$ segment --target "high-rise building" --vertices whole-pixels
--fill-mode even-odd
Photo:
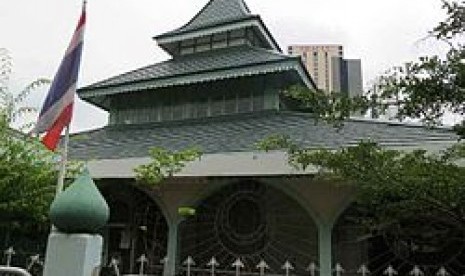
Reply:
[[[349,97],[360,96],[363,92],[362,78],[361,59],[346,59],[333,57],[332,61],[332,65],[333,90],[331,91],[346,93]]]
[[[341,92],[346,93],[351,97],[363,94],[361,60],[359,59],[344,59],[343,49],[343,45],[311,45],[292,45],[288,47],[288,53],[292,55],[300,55],[307,70],[313,79],[319,89],[330,92]]]
[[[327,91],[334,91],[333,82],[333,65],[332,58],[343,58],[343,45],[292,45],[288,47],[288,53],[292,55],[299,55],[301,56],[305,66],[315,82],[318,88]]]

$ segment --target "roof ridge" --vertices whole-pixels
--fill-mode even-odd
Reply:
[[[204,27],[217,24],[221,22],[228,22],[233,18],[237,19],[241,19],[248,16],[253,16],[244,0],[210,0],[205,6],[190,19],[187,23],[176,29],[160,35],[158,36],[162,36],[182,31],[186,31],[193,30]]]
[[[411,128],[432,129],[436,130],[450,132],[454,132],[450,126],[429,126],[422,124],[411,123],[407,122],[385,121],[377,120],[369,118],[361,118],[353,117],[347,119],[343,123],[351,122],[354,123],[372,124],[381,125],[386,125],[395,127],[396,126]],[[307,112],[297,111],[292,111],[284,110],[279,113],[292,116],[304,116],[325,122],[325,120],[321,118],[317,118],[315,114]]]
[[[214,7],[215,3],[218,6],[225,5],[222,3],[230,3],[233,1],[235,1],[242,10],[243,15],[251,15],[250,11],[246,5],[245,4],[243,0],[210,0],[189,22],[185,25],[186,27],[191,24],[195,23],[194,21],[200,19],[198,18],[206,13],[210,7]],[[212,15],[210,14],[208,17]]]

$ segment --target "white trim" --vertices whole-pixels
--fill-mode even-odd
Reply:
[[[35,128],[35,133],[42,133],[48,130],[56,121],[64,109],[70,104],[74,102],[74,97],[76,89],[76,83],[74,83],[66,92],[61,99],[60,99],[45,112],[39,119]]]
[[[93,98],[92,97],[109,95],[113,94],[139,91],[149,89],[153,89],[173,86],[204,82],[216,80],[229,79],[244,76],[250,76],[276,72],[287,71],[293,69],[298,69],[294,60],[282,60],[284,61],[279,61],[256,65],[257,64],[247,65],[238,69],[222,69],[212,72],[210,71],[206,72],[189,74],[188,76],[175,76],[166,78],[149,80],[138,82],[131,82],[120,84],[116,87],[101,87],[91,88],[87,91],[81,91],[78,96],[83,99]]]
[[[69,55],[83,40],[84,36],[85,24],[85,22],[74,34],[68,47],[66,51],[65,56]]]
[[[202,156],[200,160],[189,163],[180,173],[175,176],[188,177],[215,176],[242,176],[265,175],[293,175],[313,173],[316,172],[309,170],[304,172],[296,170],[288,165],[286,152],[271,152],[267,153],[261,152],[236,152],[234,153],[227,153],[207,154]],[[146,157],[142,158],[112,159],[89,161],[87,165],[93,178],[135,178],[134,168],[140,165],[148,163],[150,159]]]
[[[272,176],[295,175],[310,175],[319,172],[315,166],[310,166],[304,171],[293,168],[288,163],[287,153],[280,151],[263,152],[261,151],[251,152],[237,152],[206,154],[202,156],[200,160],[189,163],[186,166],[181,172],[175,175],[181,177],[203,177],[250,176]],[[149,163],[151,158],[145,157],[139,158],[112,159],[92,160],[88,161],[87,166],[93,178],[135,178],[134,168],[140,165]],[[437,153],[454,143],[452,142],[429,142],[418,146],[388,147],[387,148],[399,150],[410,151],[418,149],[424,149],[432,153]]]

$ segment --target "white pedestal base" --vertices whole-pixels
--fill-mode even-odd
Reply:
[[[43,276],[90,276],[99,275],[99,270],[101,263],[101,257],[103,241],[102,237],[99,235],[81,234],[67,234],[56,232],[52,232],[49,236],[48,240],[44,272]]]

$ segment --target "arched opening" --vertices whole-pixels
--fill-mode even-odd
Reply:
[[[207,269],[206,265],[213,256],[218,261],[222,270],[234,270],[231,265],[239,256],[245,266],[241,271],[257,272],[256,266],[262,259],[266,261],[270,268],[267,272],[274,273],[283,273],[282,266],[287,260],[293,264],[296,273],[303,273],[310,262],[317,260],[318,252],[318,236],[316,226],[309,214],[293,199],[275,187],[252,180],[242,180],[226,185],[203,200],[198,205],[196,215],[183,221],[180,226],[180,250],[181,260],[185,260],[188,256],[192,256],[200,269]]]
[[[367,265],[373,275],[382,275],[390,264],[401,275],[408,275],[412,270],[414,266],[418,266],[426,275],[435,275],[441,267],[445,267],[448,272],[453,275],[462,275],[465,267],[465,235],[462,229],[446,216],[433,216],[429,214],[418,213],[415,217],[411,217],[392,222],[387,222],[377,230],[369,232],[361,226],[364,220],[365,212],[361,212],[357,205],[353,204],[339,218],[333,230],[333,263],[340,263],[348,273],[356,273],[359,267],[363,264]]]
[[[117,259],[120,272],[124,274],[135,273],[139,273],[139,260],[140,256],[145,255],[148,262],[145,266],[145,273],[161,273],[163,268],[160,262],[166,255],[168,229],[166,220],[162,212],[153,199],[149,197],[146,193],[126,183],[111,183],[111,185],[106,185],[101,187],[101,191],[107,202],[110,208],[110,217],[109,222],[104,231],[104,263],[108,264],[112,258]]]

